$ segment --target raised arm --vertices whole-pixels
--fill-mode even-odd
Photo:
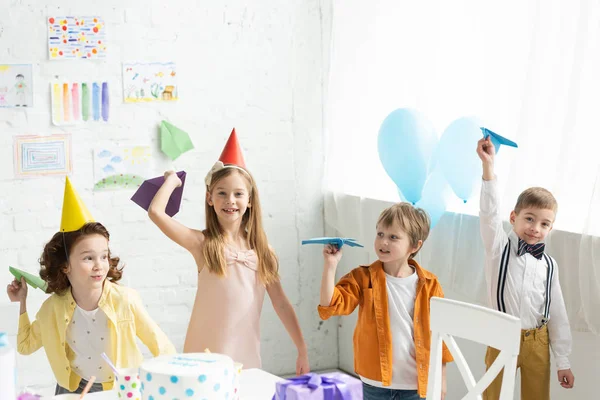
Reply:
[[[169,199],[174,190],[183,184],[174,171],[167,171],[165,174],[165,181],[153,199],[148,209],[148,214],[152,222],[168,237],[175,242],[189,251],[193,254],[201,247],[204,237],[201,231],[191,229],[170,217],[165,211]]]
[[[482,239],[487,253],[492,255],[502,250],[507,240],[507,236],[502,224],[502,219],[500,215],[499,195],[497,185],[497,180],[494,173],[494,165],[495,149],[489,137],[488,138],[479,140],[477,147],[477,153],[482,162],[483,176],[480,199],[480,230]]]
[[[334,286],[336,268],[342,256],[341,250],[332,245],[326,245],[323,252],[325,262],[321,284],[320,301],[318,311],[321,318],[325,320],[335,315],[347,315],[352,313],[359,304],[362,298],[362,291],[352,272],[347,274]]]
[[[39,349],[42,345],[41,331],[37,321],[31,323],[27,312],[26,301],[28,290],[27,284],[24,277],[22,277],[20,282],[15,279],[7,286],[7,293],[11,302],[20,302],[20,311],[17,344],[17,350],[20,354],[27,355],[31,354]]]

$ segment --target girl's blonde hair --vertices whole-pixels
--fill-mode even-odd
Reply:
[[[268,285],[279,280],[278,269],[278,261],[277,257],[270,247],[262,223],[262,216],[258,192],[255,181],[247,171],[236,168],[224,168],[213,173],[211,183],[207,188],[207,193],[211,193],[220,180],[234,173],[239,174],[248,184],[250,205],[242,217],[242,222],[240,227],[249,246],[257,254],[259,277],[264,284]],[[206,268],[212,273],[221,276],[225,276],[226,266],[224,251],[225,241],[224,232],[219,223],[214,207],[210,206],[206,198],[205,203],[206,228],[203,232],[205,238],[203,248],[203,254]]]

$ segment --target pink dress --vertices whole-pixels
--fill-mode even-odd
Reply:
[[[253,250],[243,251],[238,251],[226,246],[225,253],[227,267],[226,274],[223,278],[209,272],[207,268],[203,268],[198,275],[197,293],[188,328],[184,346],[184,353],[202,352],[207,348],[212,352],[228,355],[236,362],[242,363],[244,368],[261,368],[260,345],[260,317],[266,289],[264,284],[260,281],[257,265],[257,256]]]

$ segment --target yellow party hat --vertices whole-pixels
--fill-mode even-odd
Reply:
[[[62,215],[60,231],[65,232],[71,232],[79,229],[89,222],[95,222],[91,214],[73,187],[68,176],[66,178],[63,203]]]

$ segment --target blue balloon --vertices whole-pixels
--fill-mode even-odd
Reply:
[[[388,115],[381,125],[378,136],[378,145],[379,157],[386,172],[394,182],[406,200],[414,204],[419,201],[427,176],[427,171],[429,163],[437,138],[433,125],[419,112],[409,109],[397,109]]]
[[[429,175],[423,189],[422,197],[416,204],[416,206],[425,210],[429,215],[431,222],[431,229],[435,226],[446,210],[448,202],[452,192],[446,180],[443,172],[441,168],[437,168]]]
[[[400,202],[407,202],[406,198],[404,198],[404,196],[399,188],[398,190],[397,188],[397,192],[399,196],[400,200]]]
[[[477,141],[482,138],[481,123],[476,118],[464,117],[452,122],[443,133],[435,151],[435,160],[434,164],[442,170],[448,183],[456,195],[465,202],[470,198],[477,183],[481,178],[482,171],[481,162],[476,152]]]

